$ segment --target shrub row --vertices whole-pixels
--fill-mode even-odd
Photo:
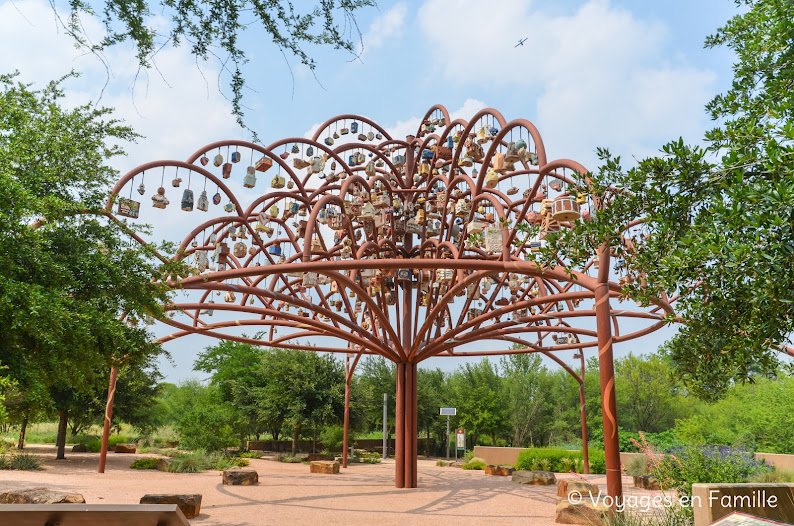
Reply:
[[[572,471],[583,472],[583,461],[581,451],[572,451],[560,448],[530,448],[520,452],[515,468],[521,470],[543,470],[555,472],[568,472]],[[591,449],[588,452],[589,456],[590,472],[596,474],[605,474],[605,460],[603,451]]]

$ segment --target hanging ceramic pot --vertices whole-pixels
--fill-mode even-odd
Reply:
[[[229,213],[233,212],[235,208],[234,204],[231,201],[224,205],[224,210],[228,213]]]
[[[206,166],[209,162],[209,159],[205,156],[207,155],[203,155],[200,159],[200,163],[202,166]]]
[[[358,133],[358,131],[359,125],[357,121],[353,121],[351,124],[351,125],[350,129],[352,133]]]
[[[297,144],[293,144],[291,151],[293,154],[297,154],[300,153],[300,149],[298,145]]]
[[[213,163],[215,167],[220,167],[223,163],[223,157],[219,152],[214,158],[214,159]]]
[[[172,181],[172,186],[175,187],[179,187],[182,181],[182,179],[178,177],[175,177]]]
[[[163,209],[169,204],[169,201],[165,195],[165,187],[159,187],[156,194],[152,196],[153,207]]]
[[[214,205],[216,205],[220,204],[221,200],[221,196],[219,192],[216,192],[216,194],[214,194],[212,201]]]
[[[193,212],[193,191],[189,188],[185,188],[185,192],[182,195],[182,209],[186,212]]]
[[[144,195],[145,191],[145,186],[143,182],[138,186],[138,188],[137,190],[140,195]]]
[[[230,158],[231,162],[234,163],[240,162],[241,158],[241,155],[239,151],[236,151],[231,153]]]
[[[196,204],[196,208],[201,211],[207,212],[209,203],[207,194],[206,190],[203,190],[198,199]]]
[[[248,166],[246,174],[243,180],[243,186],[246,188],[253,188],[256,184],[256,174],[255,176],[256,171],[253,166]]]

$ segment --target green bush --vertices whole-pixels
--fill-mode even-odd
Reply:
[[[642,456],[634,457],[628,463],[625,468],[626,473],[631,476],[641,476],[649,474],[648,469],[646,456]]]
[[[568,472],[573,470],[580,471],[582,459],[581,451],[570,451],[560,448],[530,448],[520,452],[515,468],[521,470],[544,470],[556,472]],[[602,450],[589,449],[590,472],[596,474],[605,474],[605,460]]]
[[[236,456],[240,458],[251,458],[258,459],[262,456],[259,452],[255,451],[239,451]]]
[[[0,456],[0,470],[7,470],[11,469],[10,461],[7,455],[3,454],[1,455]]]
[[[485,460],[477,457],[473,457],[473,458],[462,465],[462,469],[469,470],[483,470],[486,468],[487,464]]]
[[[144,457],[135,460],[130,466],[130,468],[135,469],[141,470],[156,469],[158,462],[158,458],[154,457]]]
[[[342,426],[326,426],[320,433],[318,437],[319,441],[324,447],[331,451],[340,451],[342,450],[344,435],[344,430]],[[349,443],[353,443],[353,438],[351,434],[349,437]]]
[[[38,456],[30,454],[23,453],[21,454],[13,454],[8,456],[8,463],[9,467],[5,469],[34,471],[41,469],[41,463]]]

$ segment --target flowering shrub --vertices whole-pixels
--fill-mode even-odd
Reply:
[[[680,496],[692,494],[692,483],[733,483],[746,482],[750,477],[772,469],[769,465],[755,457],[752,452],[742,449],[723,446],[687,446],[682,448],[678,448],[663,456],[656,466],[650,471],[663,487],[677,490]]]

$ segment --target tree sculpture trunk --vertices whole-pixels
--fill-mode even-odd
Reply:
[[[57,444],[57,454],[56,459],[65,459],[65,443],[67,430],[68,412],[67,410],[58,410],[59,419]]]

